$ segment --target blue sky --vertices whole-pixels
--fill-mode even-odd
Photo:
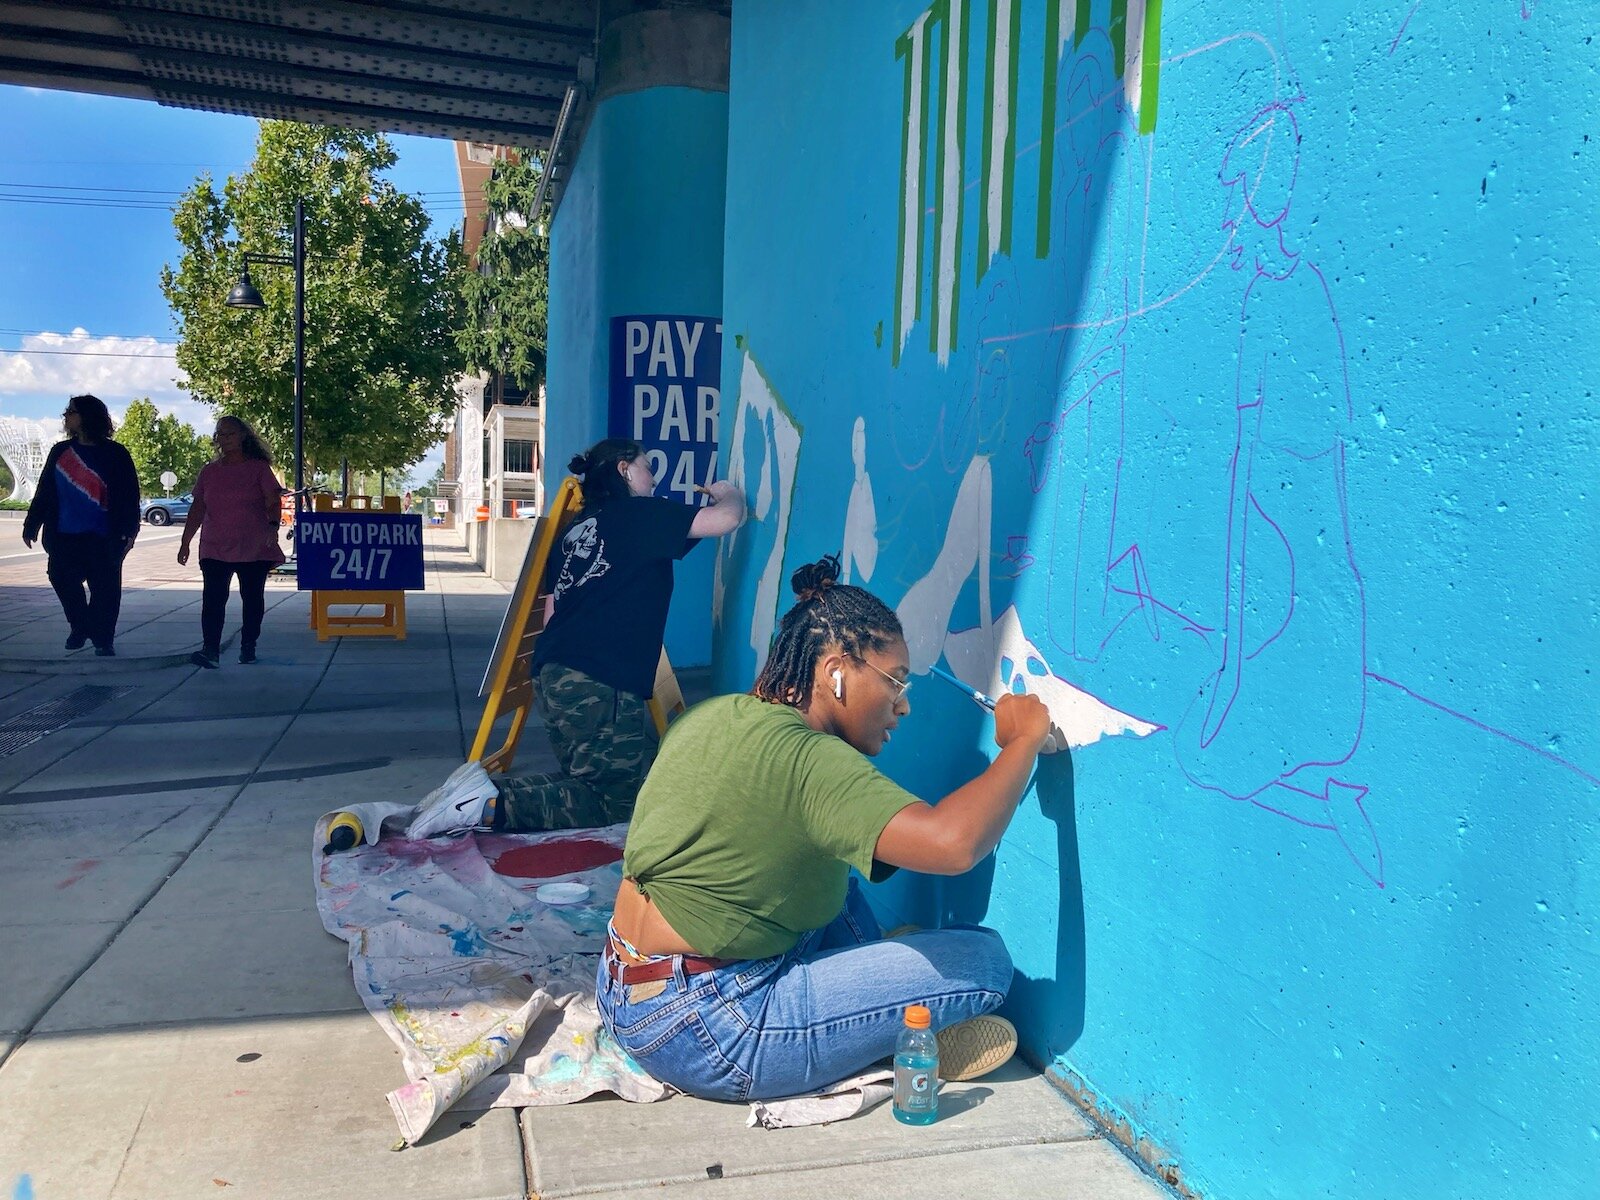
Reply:
[[[67,396],[88,390],[104,398],[115,412],[142,395],[200,428],[208,428],[208,412],[173,384],[174,323],[159,286],[160,267],[178,259],[169,206],[206,169],[219,181],[249,167],[258,125],[250,118],[165,108],[153,103],[0,85],[0,331],[0,414],[57,422]],[[422,195],[434,217],[434,236],[459,223],[462,213],[453,144],[445,140],[391,135],[400,160],[390,176],[400,189]],[[440,457],[436,447],[416,470],[425,479]]]

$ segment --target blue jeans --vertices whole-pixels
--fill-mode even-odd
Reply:
[[[855,878],[851,879],[843,912],[826,927],[806,933],[789,953],[769,958],[737,961],[712,971],[687,975],[677,955],[672,977],[658,983],[627,986],[611,978],[609,945],[596,976],[598,1005],[607,1028],[618,1043],[654,1077],[702,1098],[741,1101],[810,1094],[892,1055],[908,1004],[927,1004],[936,1030],[1000,1008],[1012,981],[1013,963],[997,932],[972,926],[922,932],[886,940]]]

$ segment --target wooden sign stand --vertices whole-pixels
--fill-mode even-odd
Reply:
[[[480,691],[486,702],[469,757],[480,762],[490,775],[509,771],[533,704],[535,682],[530,669],[538,637],[542,630],[546,594],[543,585],[549,560],[559,538],[583,506],[579,481],[569,477],[560,485],[549,511],[541,517],[513,593]],[[664,649],[659,660],[649,708],[659,736],[664,734],[668,721],[686,708],[682,695]],[[497,749],[489,750],[495,727],[507,715],[511,719],[504,741]]]
[[[312,590],[310,624],[320,642],[332,637],[371,636],[389,637],[402,641],[407,638],[406,597],[404,590],[324,590]],[[332,496],[319,494],[312,497],[314,512],[370,511],[391,514],[401,514],[401,498],[397,496],[377,497],[350,496],[342,504]],[[366,608],[380,605],[382,612],[373,616],[330,611],[335,606]]]

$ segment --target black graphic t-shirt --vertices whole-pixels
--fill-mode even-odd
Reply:
[[[553,617],[537,641],[532,668],[554,663],[574,668],[603,683],[648,699],[652,693],[673,586],[673,563],[697,544],[688,531],[699,508],[674,501],[652,497],[629,497],[580,513],[553,549],[544,584],[556,596]]]

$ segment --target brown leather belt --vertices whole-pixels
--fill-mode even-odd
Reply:
[[[607,969],[612,979],[627,985],[644,983],[667,979],[673,975],[675,963],[680,956],[673,956],[645,963],[626,963],[621,958],[620,949],[613,940],[608,943]],[[683,972],[687,975],[709,972],[741,960],[682,955],[681,959]]]

